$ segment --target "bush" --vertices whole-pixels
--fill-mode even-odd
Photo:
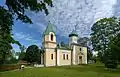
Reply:
[[[117,61],[111,60],[109,60],[105,62],[105,68],[107,68],[116,69],[117,67]]]
[[[11,70],[20,69],[21,65],[19,64],[12,64],[8,65],[0,65],[0,71],[7,71]]]

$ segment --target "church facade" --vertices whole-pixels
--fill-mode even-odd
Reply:
[[[69,34],[69,42],[68,46],[63,46],[59,44],[57,44],[56,38],[56,34],[53,29],[51,24],[49,23],[46,29],[43,34],[43,44],[42,42],[43,47],[42,47],[44,52],[41,55],[41,64],[42,64],[47,67],[48,66],[56,66],[71,65],[86,64],[87,64],[87,47],[82,46],[77,43],[78,37],[77,33],[75,32],[77,31],[71,31],[73,32]]]

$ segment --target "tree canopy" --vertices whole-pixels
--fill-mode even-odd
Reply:
[[[35,45],[32,45],[28,47],[26,51],[25,57],[26,61],[30,62],[31,63],[40,61],[40,52],[39,48]]]
[[[18,41],[14,40],[15,39],[11,36],[13,35],[12,32],[12,28],[14,24],[13,18],[14,19],[18,20],[18,19],[25,23],[30,23],[31,25],[32,21],[29,17],[29,16],[26,15],[25,12],[27,9],[34,12],[44,11],[46,15],[48,15],[48,11],[47,6],[53,6],[52,3],[52,1],[50,0],[41,0],[39,3],[38,0],[6,0],[6,1],[5,5],[8,7],[0,6],[0,64],[3,64],[7,55],[11,52],[10,51],[12,48],[11,44],[19,44],[17,45],[22,46]]]
[[[104,18],[98,21],[93,25],[91,29],[92,29],[91,38],[92,43],[93,47],[94,52],[95,51],[98,51],[98,55],[100,59],[105,65],[105,67],[110,68],[116,68],[117,64],[117,58],[115,57],[119,54],[116,54],[113,50],[110,45],[113,41],[113,39],[117,36],[120,31],[120,20],[114,17],[110,17],[112,18]]]
[[[108,49],[108,45],[113,38],[117,35],[120,29],[119,20],[117,18],[113,17],[111,18],[104,18],[98,21],[93,25],[91,29],[92,31],[91,35],[91,39],[94,51],[95,50],[96,51],[103,52]]]
[[[120,34],[118,34],[112,41],[109,46],[110,46],[111,50],[115,53],[112,54],[118,54],[114,56],[116,57],[119,62],[120,60]]]
[[[19,19],[23,22],[28,23],[32,23],[31,19],[25,14],[25,10],[28,9],[35,12],[44,11],[47,16],[48,14],[48,12],[47,5],[52,6],[53,6],[52,3],[52,1],[50,0],[41,0],[39,3],[38,0],[6,0],[6,4],[8,8],[8,11],[13,15],[11,16],[16,16],[16,19]]]

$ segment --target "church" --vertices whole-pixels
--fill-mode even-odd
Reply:
[[[56,34],[51,23],[49,22],[47,27],[46,29],[43,33],[42,39],[42,43],[43,53],[41,55],[41,65],[42,63],[45,67],[52,66],[58,66],[71,65],[86,64],[87,64],[87,47],[85,47],[77,43],[78,37],[78,35],[74,29],[69,35],[69,42],[68,46],[61,46],[59,43],[57,46],[56,35]]]

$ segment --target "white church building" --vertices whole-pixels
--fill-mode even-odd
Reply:
[[[41,55],[41,62],[43,65],[47,67],[48,66],[56,66],[71,65],[86,64],[87,64],[87,47],[82,46],[77,43],[78,39],[78,35],[74,29],[71,33],[70,32],[68,39],[69,37],[69,42],[68,46],[63,46],[59,45],[61,44],[57,45],[56,36],[56,34],[53,29],[51,24],[49,23],[46,29],[43,33],[43,39],[42,46],[44,51]]]

